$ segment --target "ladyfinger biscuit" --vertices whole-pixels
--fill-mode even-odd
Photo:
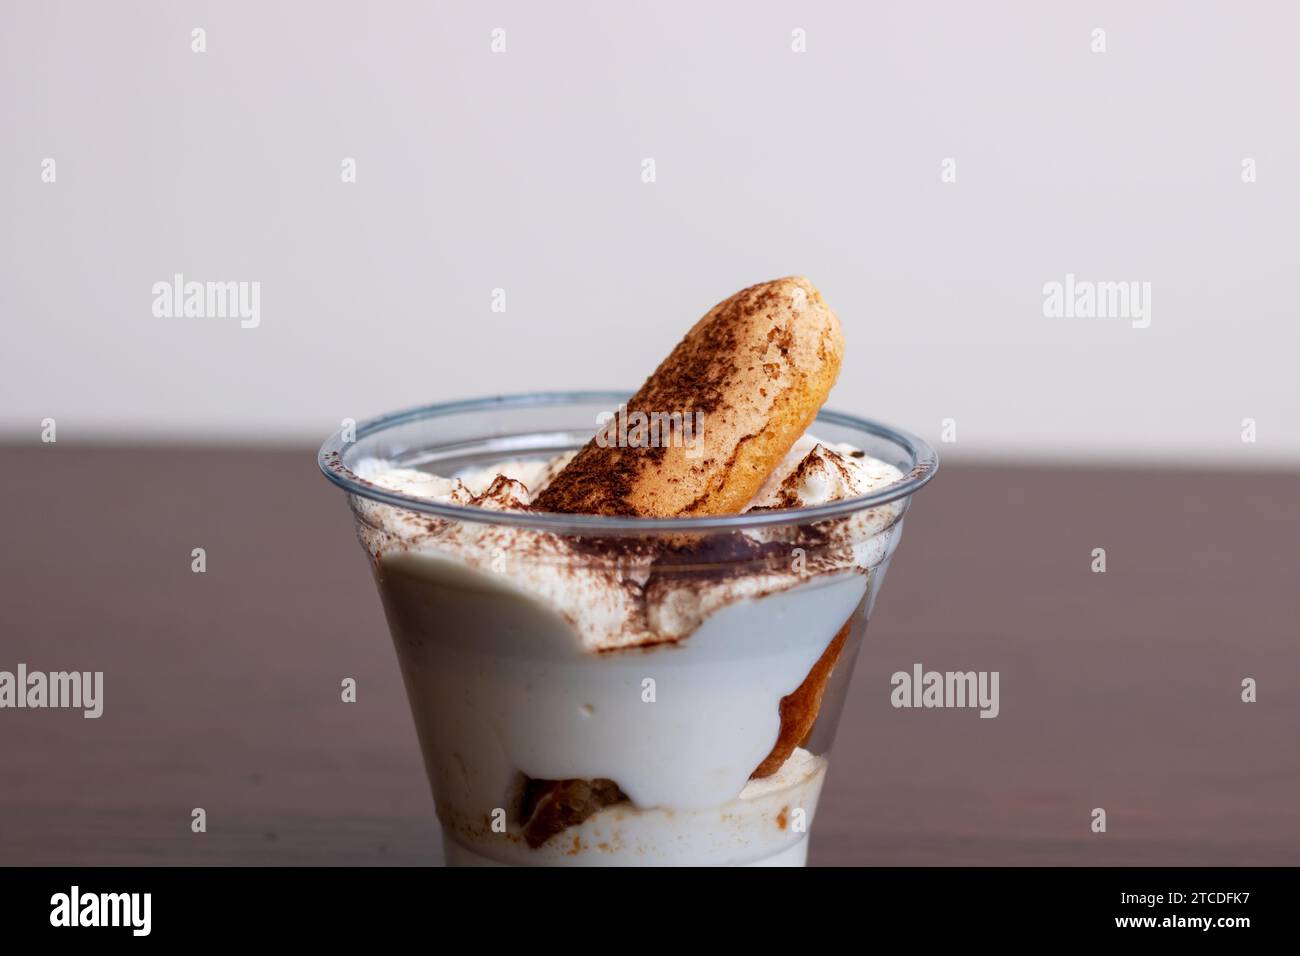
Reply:
[[[540,511],[626,516],[663,517],[736,513],[742,510],[816,416],[838,375],[844,348],[840,323],[814,286],[804,277],[789,277],[752,286],[719,303],[698,322],[629,401],[622,421],[663,422],[664,428],[634,429],[630,435],[610,426],[588,443],[539,495],[533,506]]]
[[[781,700],[779,707],[781,722],[778,738],[772,750],[750,777],[759,778],[769,776],[779,770],[797,746],[801,745],[810,732],[819,712],[826,685],[848,637],[852,621],[850,618],[837,633],[799,687]]]

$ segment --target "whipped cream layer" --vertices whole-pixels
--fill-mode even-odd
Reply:
[[[903,504],[897,501],[813,526],[777,526],[713,536],[693,543],[605,539],[599,546],[592,539],[465,521],[449,521],[354,497],[361,537],[373,556],[410,550],[439,553],[474,569],[502,576],[509,584],[544,602],[568,621],[588,651],[608,651],[680,640],[696,630],[708,616],[732,601],[756,598],[830,574],[867,570],[879,564],[889,552]],[[494,510],[528,511],[530,503],[573,456],[572,452],[548,459],[510,460],[444,477],[374,459],[363,460],[354,469],[358,476],[380,487],[415,497]],[[899,469],[846,445],[823,442],[808,434],[798,441],[745,510],[807,507],[870,494],[903,478]]]
[[[571,627],[551,608],[506,583],[505,575],[480,573],[432,552],[410,551],[385,557],[376,572],[441,820],[467,815],[483,824],[497,807],[514,820],[513,797],[522,773],[535,780],[611,779],[637,807],[693,810],[716,807],[737,797],[773,746],[781,727],[780,700],[798,687],[839,629],[861,608],[869,585],[865,574],[828,576],[757,599],[732,602],[709,617],[687,640],[615,653],[590,653],[575,638]]]

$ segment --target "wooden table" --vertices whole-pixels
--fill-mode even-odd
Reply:
[[[1296,475],[948,466],[917,499],[863,648],[813,837],[812,861],[821,864],[1300,864],[1300,584],[1296,577],[1300,516]],[[439,836],[393,651],[343,498],[316,473],[312,451],[97,449],[62,444],[0,448],[5,537],[0,582],[0,669],[104,670],[106,712],[96,721],[70,711],[0,710],[0,864],[424,864],[440,861]],[[999,670],[1001,714],[990,721],[971,711],[892,709],[888,675],[918,663],[937,670]],[[356,678],[358,702],[341,703],[340,681]],[[1240,701],[1244,677],[1258,680],[1258,703]],[[1091,833],[1092,808],[1107,809],[1107,833]],[[191,833],[191,810],[206,809],[207,833]],[[206,548],[207,573],[190,571],[195,547]],[[1089,570],[1097,547],[1106,548],[1107,573]]]

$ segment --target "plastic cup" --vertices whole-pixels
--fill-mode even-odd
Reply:
[[[453,865],[803,865],[838,721],[872,608],[898,541],[911,495],[937,471],[936,453],[918,437],[861,418],[823,410],[810,431],[825,442],[846,442],[901,470],[903,478],[871,495],[810,508],[685,519],[620,518],[497,510],[430,500],[384,489],[366,479],[380,463],[450,477],[508,459],[539,460],[582,446],[594,433],[599,416],[626,399],[618,392],[521,395],[430,406],[377,419],[331,437],[320,449],[320,469],[346,493],[386,611],[443,833],[446,861]]]

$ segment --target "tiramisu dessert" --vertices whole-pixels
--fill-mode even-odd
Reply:
[[[575,453],[501,429],[492,437],[501,460],[460,462],[405,453],[329,459],[326,466],[347,475],[360,536],[369,553],[401,665],[451,864],[643,865],[801,865],[827,765],[826,754],[872,599],[899,535],[907,498],[880,493],[905,480],[904,469],[809,431],[839,373],[844,346],[840,324],[817,290],[804,278],[785,278],[744,289],[708,311],[625,405],[590,424],[596,435]],[[858,507],[806,510],[865,497],[880,503]]]

